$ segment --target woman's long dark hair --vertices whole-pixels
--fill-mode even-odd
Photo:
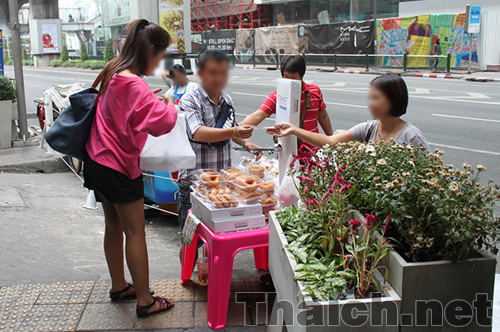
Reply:
[[[126,38],[120,52],[119,56],[108,62],[97,78],[93,85],[95,88],[101,82],[100,93],[104,93],[110,80],[114,74],[127,69],[138,67],[138,75],[141,76],[147,67],[148,56],[152,45],[152,51],[154,55],[165,50],[171,42],[171,38],[168,32],[156,24],[143,19],[133,21],[126,26]]]

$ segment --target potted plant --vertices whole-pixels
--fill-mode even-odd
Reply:
[[[304,160],[304,165],[296,172],[301,183],[300,192],[303,204],[298,207],[284,207],[278,214],[272,213],[270,220],[269,251],[270,269],[277,291],[277,296],[270,324],[281,323],[276,320],[279,308],[283,314],[284,321],[289,331],[304,331],[309,330],[330,331],[337,328],[343,331],[359,330],[366,331],[399,331],[399,296],[385,280],[386,270],[380,263],[388,253],[391,247],[383,231],[388,228],[387,221],[380,222],[376,216],[368,214],[366,220],[351,210],[349,199],[351,185],[341,178],[342,169],[338,170],[327,160]],[[377,236],[377,229],[382,229],[382,234]]]
[[[325,147],[325,154],[335,156],[336,165],[347,165],[342,176],[352,184],[349,198],[354,207],[365,213],[372,213],[379,216],[391,216],[392,229],[386,234],[395,239],[397,244],[382,261],[389,271],[388,279],[402,299],[401,315],[401,331],[491,331],[491,316],[496,260],[493,256],[499,252],[496,246],[500,237],[500,220],[494,217],[494,205],[499,198],[498,187],[490,181],[482,186],[479,181],[479,174],[487,170],[479,164],[475,170],[466,163],[461,171],[444,164],[441,150],[431,153],[419,148],[399,145],[394,142],[377,145],[358,143],[338,144],[335,148]]]
[[[0,76],[0,148],[10,148],[12,143],[12,124],[14,109],[14,104],[16,99],[16,95],[14,87],[10,79],[4,76]]]

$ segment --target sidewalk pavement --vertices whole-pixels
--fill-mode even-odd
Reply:
[[[109,279],[100,281],[85,281],[27,284],[0,288],[0,331],[99,331],[136,330],[173,331],[189,329],[203,331],[209,330],[207,323],[207,288],[199,286],[196,282],[190,282],[183,287],[178,280],[153,280],[150,285],[157,295],[167,296],[175,302],[175,306],[167,312],[152,316],[146,319],[138,319],[135,314],[135,299],[114,303],[109,300],[108,293],[110,286]],[[232,279],[226,327],[228,331],[266,331],[265,325],[276,294],[261,292],[258,277],[242,277]]]
[[[348,74],[362,74],[381,75],[389,73],[399,74],[406,77],[436,78],[453,79],[459,79],[468,81],[487,82],[500,82],[500,72],[491,72],[477,71],[470,74],[463,70],[454,70],[449,74],[445,73],[445,69],[441,69],[436,72],[429,70],[416,70],[410,69],[405,72],[401,69],[397,68],[372,68],[366,71],[366,68],[356,67],[340,67],[335,71],[333,67],[329,66],[312,66],[314,65],[308,67],[308,71],[317,71]],[[243,65],[237,64],[235,68],[246,69],[254,69],[275,70],[279,69],[275,66],[271,65],[258,65],[254,67],[251,65]]]

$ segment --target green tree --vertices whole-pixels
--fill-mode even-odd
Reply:
[[[22,56],[23,60],[30,60],[30,57],[26,49],[24,48],[22,48]]]
[[[3,50],[3,58],[5,63],[9,61],[10,60],[9,55],[9,53],[7,49],[5,47]]]
[[[82,42],[80,46],[80,59],[83,63],[84,62],[88,60],[88,56],[87,49],[84,43]]]
[[[66,46],[65,44],[62,49],[60,57],[61,61],[66,62],[69,60],[69,56],[67,47]]]
[[[111,42],[108,42],[105,47],[104,52],[104,60],[106,63],[113,59],[115,56],[113,50],[113,48]]]

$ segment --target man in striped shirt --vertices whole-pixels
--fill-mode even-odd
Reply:
[[[280,66],[282,77],[284,78],[298,80],[302,80],[302,90],[300,110],[301,110],[300,118],[303,118],[304,103],[306,103],[306,113],[304,119],[302,128],[315,133],[319,133],[319,125],[323,129],[324,133],[329,136],[333,135],[333,131],[320,88],[316,85],[307,83],[303,81],[306,69],[305,59],[299,55],[284,58]],[[276,104],[277,92],[273,91],[266,99],[259,109],[245,118],[240,124],[255,125],[259,125],[263,120],[276,113]],[[317,150],[317,148],[307,143],[302,142],[301,145],[304,144],[313,150]],[[301,157],[308,154],[298,152]]]

